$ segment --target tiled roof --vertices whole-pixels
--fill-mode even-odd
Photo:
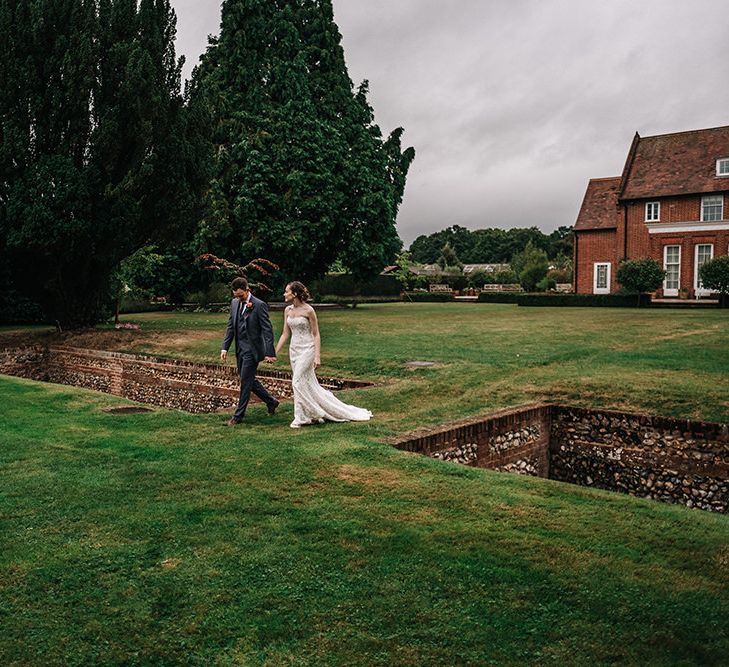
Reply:
[[[716,177],[716,159],[729,157],[729,126],[648,137],[637,137],[626,164],[623,176],[624,186],[620,200],[648,198],[686,194],[696,194],[729,190],[729,177]]]
[[[574,229],[577,231],[593,229],[609,229],[617,227],[616,218],[618,199],[618,191],[621,181],[621,177],[590,179]]]

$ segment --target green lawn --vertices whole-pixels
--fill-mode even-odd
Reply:
[[[324,374],[373,379],[379,385],[345,395],[376,414],[369,424],[330,424],[292,432],[290,404],[272,419],[259,404],[252,407],[245,427],[225,429],[222,415],[192,415],[158,409],[148,414],[110,415],[101,409],[125,403],[117,397],[0,376],[0,665],[107,664],[330,665],[587,664],[725,665],[729,654],[729,517],[541,480],[466,468],[400,452],[382,443],[381,438],[424,424],[435,424],[541,398],[729,422],[729,311],[667,311],[608,309],[528,309],[505,305],[439,304],[383,304],[321,313]],[[110,347],[210,361],[217,357],[225,315],[148,314],[125,318],[143,324],[142,334],[108,331]],[[409,370],[406,360],[435,360],[437,367]]]

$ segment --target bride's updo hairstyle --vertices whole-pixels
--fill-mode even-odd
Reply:
[[[298,281],[292,281],[288,286],[293,295],[301,301],[303,302],[307,302],[312,298],[308,290],[304,284]]]

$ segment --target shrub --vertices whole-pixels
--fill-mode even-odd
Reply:
[[[517,273],[520,283],[525,291],[530,292],[534,290],[541,279],[545,277],[548,270],[549,264],[547,256],[545,251],[538,248],[530,241],[527,245],[524,250],[514,256],[511,263],[512,269]]]
[[[461,274],[450,275],[444,276],[444,282],[449,285],[453,289],[459,291],[465,289],[468,284],[468,279],[465,275]]]
[[[121,314],[139,313],[150,312],[167,311],[172,310],[172,306],[165,303],[152,303],[147,300],[140,300],[123,298],[120,303],[119,312]]]
[[[653,292],[661,286],[665,277],[665,272],[657,261],[651,258],[627,259],[620,263],[617,273],[617,281],[627,292],[639,294],[649,292]]]
[[[536,287],[537,291],[543,292],[556,289],[556,281],[546,276],[537,283]]]
[[[405,292],[402,297],[403,301],[422,302],[448,302],[453,300],[453,296],[452,293],[442,292],[437,292],[433,293],[429,292]]]
[[[482,285],[488,283],[492,280],[493,273],[482,271],[475,271],[467,275],[467,286],[474,288],[481,288]]]
[[[630,295],[624,294],[516,294],[518,306],[551,306],[574,307],[635,307],[638,298],[641,306],[649,306],[651,301],[649,294]]]
[[[377,276],[373,279],[363,283],[357,283],[351,274],[330,274],[314,282],[309,286],[311,293],[341,296],[398,296],[402,289],[402,285],[396,276],[391,275]]]
[[[485,303],[505,303],[514,304],[518,303],[518,298],[523,294],[516,292],[481,292],[478,297],[478,302]]]
[[[336,304],[338,305],[355,307],[360,304],[399,302],[402,298],[398,296],[350,296],[352,297],[334,295],[324,295],[315,301],[319,303]]]
[[[497,284],[515,284],[519,282],[519,278],[515,271],[511,269],[508,269],[499,271],[493,274],[493,278],[490,282]]]
[[[729,255],[724,255],[713,259],[703,264],[700,270],[700,277],[704,288],[718,292],[722,295],[729,295]],[[726,302],[726,299],[721,300]]]
[[[557,269],[550,269],[547,273],[546,277],[552,280],[556,283],[572,283],[572,271],[567,269]]]

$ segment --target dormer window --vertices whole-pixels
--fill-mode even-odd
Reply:
[[[645,206],[645,222],[656,222],[660,221],[660,202],[647,202]]]
[[[717,160],[716,165],[716,176],[729,176],[729,158],[723,158]]]

